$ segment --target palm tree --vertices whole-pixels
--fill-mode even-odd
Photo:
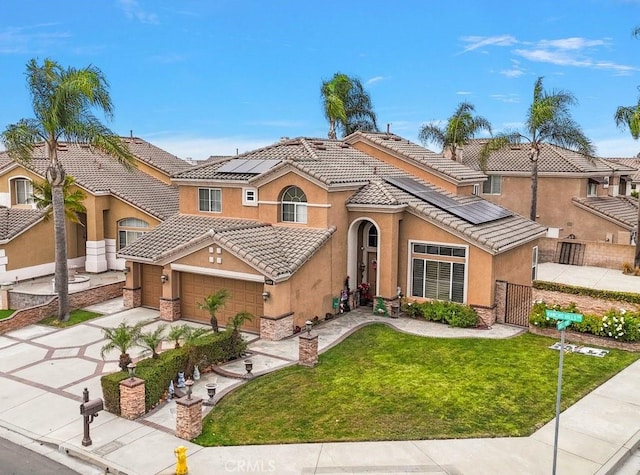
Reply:
[[[71,191],[71,186],[75,184],[75,179],[71,176],[67,174],[63,185],[63,189],[65,216],[70,222],[82,225],[79,216],[80,213],[86,213],[86,208],[83,203],[86,196],[82,190]],[[47,209],[44,219],[47,220],[52,216],[52,192],[50,183],[47,181],[33,182],[33,199],[38,209]]]
[[[232,343],[234,350],[234,355],[239,356],[241,352],[240,341],[241,343],[240,329],[245,322],[249,322],[253,320],[253,316],[250,312],[242,311],[236,314],[230,321],[232,338]]]
[[[205,297],[202,303],[198,302],[197,304],[199,309],[205,310],[209,312],[210,316],[210,321],[213,331],[217,333],[219,330],[218,326],[218,322],[215,314],[226,302],[229,297],[229,292],[225,289],[221,289],[216,292]]]
[[[69,319],[68,291],[68,275],[66,241],[64,197],[63,190],[66,175],[57,155],[58,141],[86,144],[112,156],[127,166],[132,166],[134,156],[122,141],[92,114],[92,108],[98,108],[108,118],[112,117],[113,108],[108,89],[108,83],[100,70],[92,65],[78,70],[71,67],[64,69],[55,61],[46,58],[41,66],[33,59],[27,63],[27,78],[35,118],[22,120],[8,126],[0,137],[10,157],[20,163],[30,162],[34,147],[39,143],[44,142],[49,164],[45,177],[51,186],[55,239],[55,290],[58,296],[58,317],[62,322]]]
[[[116,328],[103,328],[103,333],[108,342],[99,350],[103,360],[106,353],[114,349],[120,350],[119,365],[122,371],[127,371],[127,365],[132,362],[128,351],[138,344],[142,328],[146,322],[139,322],[132,326],[128,325],[126,321],[122,321]]]
[[[147,353],[150,352],[153,359],[156,359],[158,356],[157,350],[160,345],[165,339],[164,332],[167,326],[166,324],[162,323],[154,330],[150,332],[140,333],[138,344],[138,346],[142,347]]]
[[[537,213],[538,161],[542,150],[546,144],[551,144],[572,150],[583,155],[592,160],[595,150],[590,140],[585,136],[580,127],[571,117],[569,107],[577,103],[576,99],[571,93],[561,90],[548,92],[543,89],[543,78],[539,77],[535,82],[532,102],[528,110],[524,134],[516,131],[506,131],[498,134],[487,142],[482,148],[480,154],[480,165],[483,171],[486,169],[487,159],[491,153],[513,145],[520,145],[523,141],[529,143],[529,158],[532,164],[531,179],[531,198],[530,219],[535,222]]]
[[[337,130],[341,130],[344,135],[348,135],[358,130],[377,131],[376,115],[373,110],[371,99],[358,78],[348,76],[342,73],[336,73],[331,79],[322,83],[321,91],[324,113],[329,122],[328,138],[337,139]]]
[[[182,325],[172,327],[168,335],[167,334],[167,339],[174,342],[174,349],[180,348],[180,340],[184,338],[187,325],[184,324]]]
[[[492,130],[490,122],[483,117],[474,115],[475,107],[471,104],[467,102],[462,102],[458,106],[453,115],[448,119],[446,124],[442,127],[432,124],[426,124],[419,130],[419,138],[425,146],[428,142],[432,142],[441,147],[443,152],[447,149],[451,152],[451,159],[457,161],[457,149],[469,142],[479,131],[485,130],[491,134]]]

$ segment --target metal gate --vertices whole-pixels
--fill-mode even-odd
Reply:
[[[506,296],[505,323],[525,327],[529,327],[529,315],[531,311],[532,290],[531,286],[507,283]]]
[[[559,242],[556,251],[556,262],[560,264],[578,265],[579,266],[583,265],[585,247],[583,243],[571,242]]]

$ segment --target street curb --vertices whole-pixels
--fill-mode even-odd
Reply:
[[[597,471],[595,475],[615,475],[617,472],[630,457],[634,451],[640,448],[640,431],[637,431],[621,448],[617,450],[613,456]]]

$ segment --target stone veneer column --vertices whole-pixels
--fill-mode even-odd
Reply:
[[[134,377],[133,379],[128,378],[120,382],[120,408],[121,416],[127,419],[133,420],[145,413],[145,381],[142,379]]]
[[[176,417],[176,436],[186,440],[191,440],[201,434],[202,430],[202,398],[196,397],[189,399],[186,396],[176,400],[176,406],[177,410]]]
[[[181,319],[181,309],[180,298],[170,299],[160,298],[160,319],[166,321],[175,321]]]
[[[318,335],[305,334],[299,336],[299,365],[314,367],[318,362]]]
[[[293,313],[289,313],[274,317],[265,315],[260,317],[260,337],[265,340],[275,341],[283,339],[293,334]]]
[[[506,297],[507,283],[503,281],[496,281],[495,288],[495,320],[499,323],[505,323],[506,307]]]
[[[140,287],[136,288],[128,288],[124,287],[123,290],[123,306],[126,308],[134,308],[142,306],[141,296],[142,298],[142,290]]]

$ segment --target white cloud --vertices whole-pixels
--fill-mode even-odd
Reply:
[[[31,54],[36,53],[45,46],[58,45],[64,40],[72,36],[67,32],[46,31],[46,29],[52,26],[56,26],[55,22],[22,27],[11,27],[0,30],[0,54]]]
[[[625,138],[607,138],[600,140],[594,140],[598,156],[608,158],[628,158],[635,157],[640,151],[640,142],[633,140],[630,136]]]
[[[519,103],[519,96],[516,94],[491,94],[490,97],[501,102],[510,103]]]
[[[248,138],[240,136],[236,137],[207,137],[169,136],[153,138],[154,133],[140,136],[159,147],[183,159],[190,158],[196,160],[203,160],[213,155],[236,155],[272,144],[278,141],[281,137],[258,139]]]
[[[375,76],[375,77],[368,79],[365,83],[365,85],[369,86],[370,85],[375,84],[375,83],[383,80],[386,79],[384,76]]]
[[[518,43],[515,37],[508,35],[502,35],[498,36],[487,37],[477,36],[470,36],[462,37],[461,40],[468,44],[461,53],[464,53],[488,46],[499,46],[503,47],[512,45]]]
[[[609,44],[604,40],[590,40],[579,37],[574,37],[570,38],[553,40],[541,40],[537,45],[542,48],[554,48],[566,50],[580,50],[591,47],[598,46],[603,46]]]
[[[154,13],[150,13],[142,9],[136,0],[117,0],[125,14],[128,19],[134,19],[147,24],[158,24],[159,22],[157,15]]]
[[[458,91],[454,94],[459,95],[470,95],[473,93],[469,91]]]

